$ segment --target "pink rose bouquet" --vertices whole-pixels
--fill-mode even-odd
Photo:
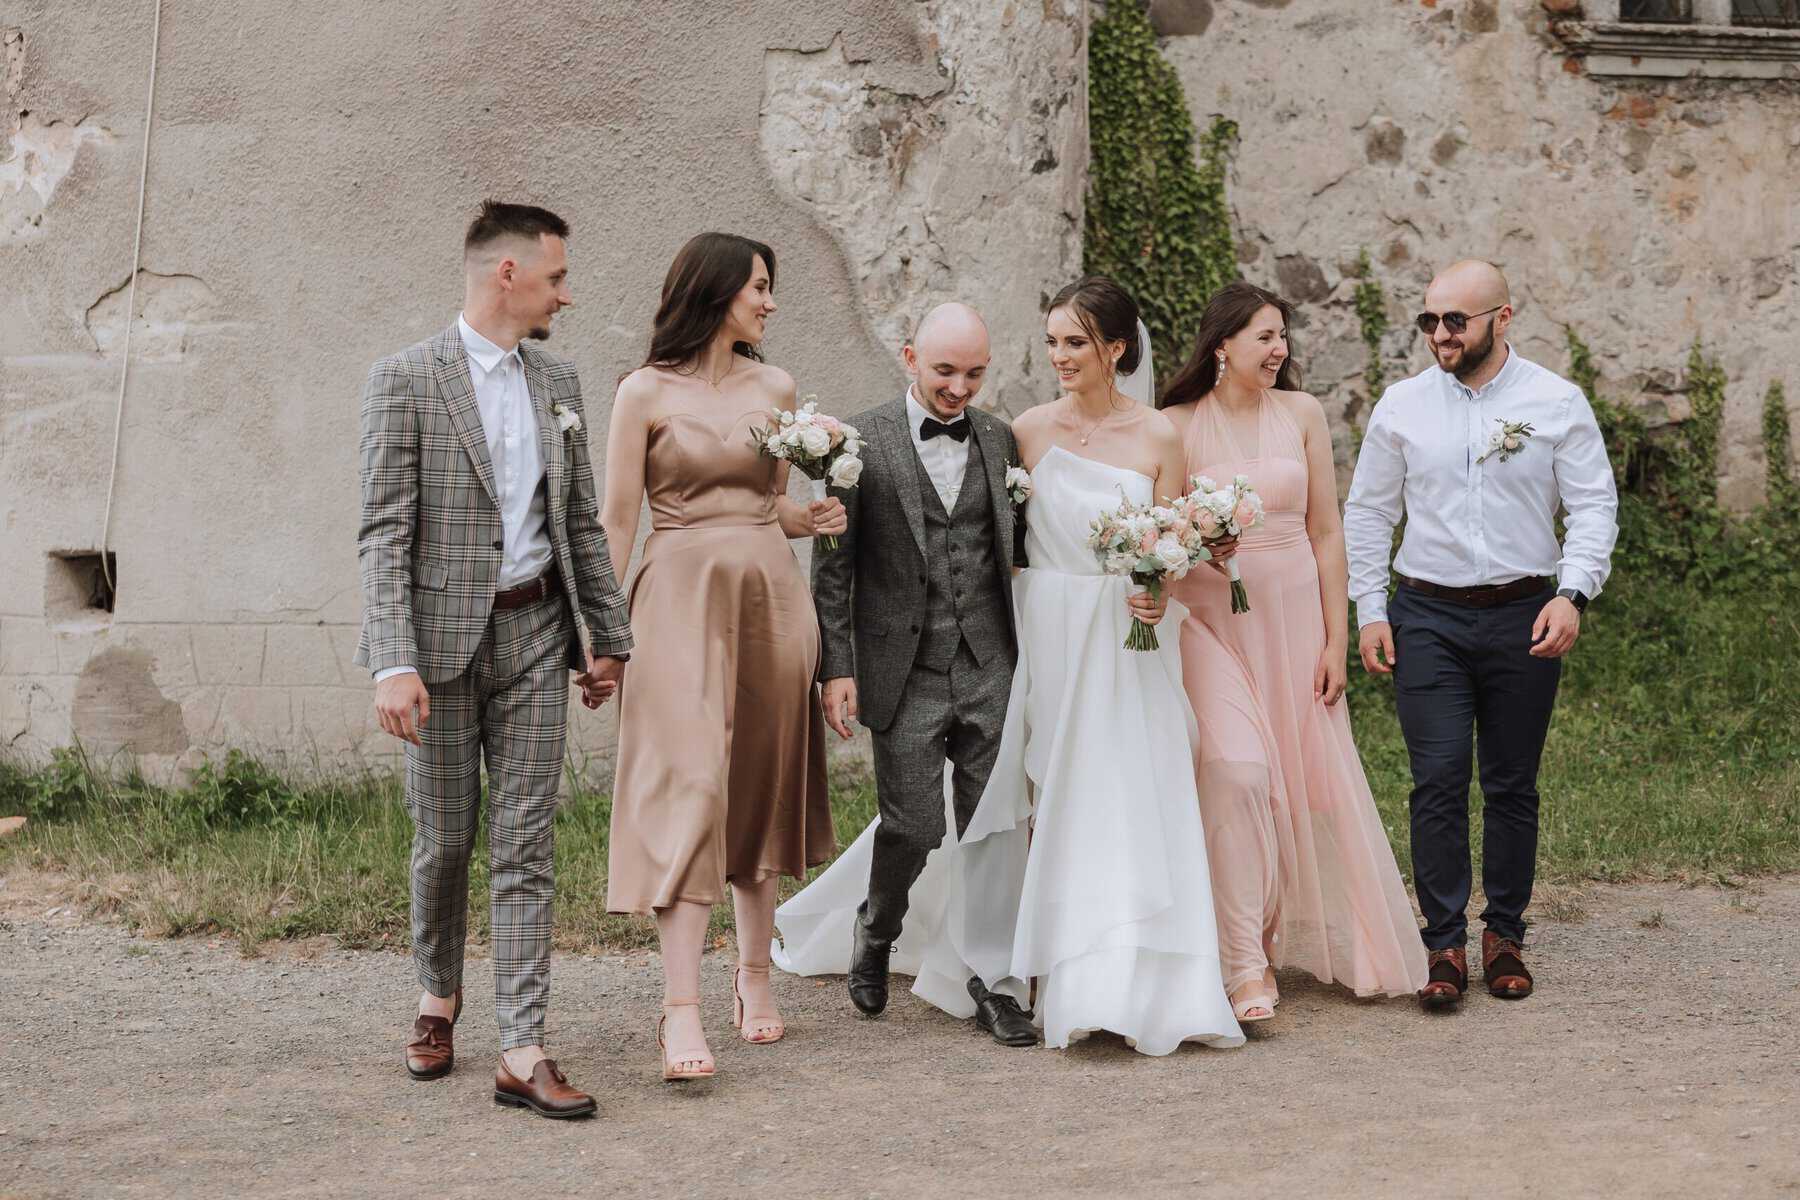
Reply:
[[[852,425],[817,411],[816,397],[808,395],[796,411],[773,409],[768,424],[752,431],[752,439],[759,452],[773,459],[788,462],[809,479],[814,501],[824,501],[829,486],[845,490],[856,487],[863,465],[859,455],[863,443],[858,430]],[[835,551],[839,544],[836,535],[824,535],[816,539],[820,550]]]
[[[1220,486],[1207,476],[1197,476],[1191,482],[1192,491],[1183,499],[1194,504],[1194,521],[1208,544],[1241,536],[1244,532],[1262,525],[1264,518],[1263,502],[1246,475],[1239,474],[1227,486]],[[1249,612],[1247,593],[1240,576],[1235,554],[1226,564],[1230,584],[1232,613]],[[1206,558],[1213,558],[1209,549]]]

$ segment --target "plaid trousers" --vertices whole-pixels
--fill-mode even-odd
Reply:
[[[406,745],[405,799],[415,827],[411,861],[411,922],[414,959],[420,984],[435,996],[449,997],[462,982],[468,901],[468,871],[481,799],[481,765],[485,757],[489,784],[488,827],[491,874],[491,920],[496,1008],[503,1049],[542,1044],[549,985],[553,892],[553,822],[564,755],[569,689],[570,621],[565,597],[557,596],[527,607],[495,611],[466,671],[429,687],[430,716],[420,731],[421,746]]]

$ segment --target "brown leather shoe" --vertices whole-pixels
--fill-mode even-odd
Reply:
[[[1463,947],[1454,947],[1430,952],[1428,959],[1428,982],[1417,994],[1425,1009],[1432,1010],[1447,1009],[1459,1004],[1468,986],[1466,952]]]
[[[1484,931],[1482,942],[1482,956],[1486,985],[1491,995],[1504,999],[1522,999],[1532,994],[1534,982],[1522,959],[1522,947],[1518,941],[1503,937],[1491,931]]]
[[[419,1015],[416,1020],[405,1050],[405,1062],[408,1073],[416,1080],[428,1080],[442,1077],[451,1071],[454,1063],[453,1040],[453,1025],[460,1015],[462,1004],[462,992],[459,987],[454,994],[453,1016],[447,1020],[440,1017]]]
[[[496,1070],[494,1100],[499,1104],[528,1108],[543,1116],[559,1119],[592,1116],[598,1107],[593,1098],[570,1085],[553,1060],[545,1058],[536,1064],[529,1081],[521,1081],[509,1071],[503,1059]]]

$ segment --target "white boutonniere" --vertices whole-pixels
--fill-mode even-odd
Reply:
[[[559,431],[565,434],[581,430],[582,425],[580,414],[560,402],[552,403],[551,411],[558,423]]]
[[[1500,462],[1504,463],[1523,449],[1526,442],[1535,432],[1530,422],[1509,422],[1501,418],[1495,418],[1500,428],[1490,435],[1486,451],[1475,460],[1478,465],[1491,456],[1498,456]]]
[[[1020,465],[1008,466],[1005,476],[1005,488],[1013,506],[1023,505],[1031,496],[1033,489],[1030,474]]]

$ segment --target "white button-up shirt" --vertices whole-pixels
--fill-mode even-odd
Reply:
[[[940,420],[916,399],[913,388],[909,386],[905,397],[911,438],[925,471],[947,512],[954,510],[967,469],[969,454],[968,441],[958,441],[944,434],[926,441],[920,434],[921,423],[927,419]],[[953,420],[942,424],[954,425],[967,420],[966,411]]]
[[[1618,534],[1616,489],[1603,441],[1587,398],[1576,385],[1523,358],[1508,346],[1506,363],[1491,382],[1474,392],[1436,365],[1389,388],[1375,408],[1364,437],[1344,513],[1350,596],[1356,601],[1359,626],[1385,620],[1392,530],[1404,515],[1407,527],[1392,567],[1405,576],[1448,587],[1494,585],[1529,576],[1558,576],[1560,586],[1597,596],[1610,572],[1610,556]],[[1533,431],[1505,461],[1490,450],[1492,434],[1515,423],[1530,423]],[[1566,537],[1560,546],[1554,528],[1559,507],[1566,510]]]
[[[475,331],[460,314],[458,326],[466,352],[491,464],[503,528],[503,554],[497,586],[500,591],[527,583],[542,574],[552,560],[543,490],[545,471],[539,441],[539,431],[518,348],[505,351]]]
[[[537,422],[518,349],[503,350],[479,333],[459,313],[458,328],[464,346],[491,465],[503,528],[502,559],[496,590],[506,590],[537,578],[548,568],[552,557],[542,484],[545,476]],[[416,668],[409,666],[387,668],[375,674],[375,682]]]

